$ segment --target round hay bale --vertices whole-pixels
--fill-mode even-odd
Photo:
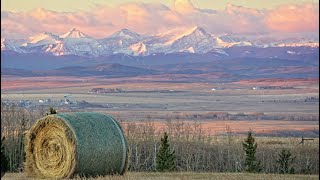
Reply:
[[[27,135],[26,142],[26,161],[25,163],[26,173],[30,176],[41,178],[69,178],[76,174],[83,176],[94,176],[112,174],[122,174],[126,172],[128,161],[128,147],[122,130],[120,126],[111,116],[97,113],[79,112],[74,113],[65,113],[50,115],[40,119],[33,125]]]

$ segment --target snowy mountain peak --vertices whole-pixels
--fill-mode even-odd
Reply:
[[[89,37],[77,29],[76,28],[72,28],[70,31],[60,36],[60,38],[87,38]]]
[[[238,38],[232,35],[224,34],[222,35],[220,35],[215,38],[217,43],[220,47],[224,47],[227,48],[225,47],[240,46],[253,46],[253,42],[249,41],[251,40]],[[262,47],[264,47],[263,45]]]
[[[197,34],[202,35],[207,34],[205,30],[202,28],[198,26],[194,26],[194,27],[188,30],[183,34],[184,36],[189,35],[194,33]]]
[[[5,50],[6,48],[6,39],[5,38],[1,38],[1,50]]]
[[[133,38],[139,38],[141,35],[128,29],[120,29],[122,30],[118,31],[111,35],[111,37],[118,37]]]
[[[221,35],[218,37],[217,38],[218,41],[222,41],[227,43],[231,43],[236,42],[230,35],[226,34],[222,35]]]
[[[137,34],[135,33],[134,32],[129,30],[130,29],[123,28],[125,29],[121,29],[120,32],[127,34],[131,34],[132,33]]]
[[[216,47],[216,42],[212,35],[207,33],[204,29],[198,26],[196,26],[186,31],[171,41],[172,43],[170,49],[174,52],[181,52],[200,53],[205,53]]]
[[[198,31],[204,34],[207,32],[201,27],[199,26],[195,26],[192,28],[193,32]]]
[[[141,35],[128,29],[122,29],[105,38],[97,39],[86,35],[74,27],[68,32],[60,36],[48,32],[44,32],[26,39],[22,39],[18,40],[1,38],[1,51],[13,51],[21,53],[45,53],[52,54],[57,56],[64,55],[91,56],[95,57],[121,53],[137,56],[142,56],[159,53],[170,53],[183,52],[200,54],[209,52],[219,48],[227,48],[237,46],[250,46],[262,48],[271,47],[319,47],[319,40],[317,40],[318,35],[305,38],[301,38],[294,36],[281,39],[273,39],[273,36],[258,37],[254,36],[243,36],[235,34],[211,34],[207,32],[200,26],[196,26],[186,29],[183,27],[173,29],[167,32],[161,33],[154,35]],[[222,50],[222,54],[226,54]]]
[[[21,50],[17,44],[18,43],[13,42],[12,40],[8,40],[5,38],[1,38],[1,51],[3,51],[8,50],[17,52],[22,53],[23,53],[25,52]]]
[[[42,33],[41,33],[31,37],[29,37],[29,41],[22,44],[22,46],[25,46],[32,47],[45,45],[57,43],[55,42],[59,41],[59,37],[58,36],[53,34],[49,32],[44,32]]]
[[[58,36],[48,32],[45,32],[41,33],[35,36],[28,38],[30,39],[30,43],[36,43],[43,40],[57,40],[59,37]]]
[[[43,34],[51,36],[57,36],[49,32],[43,32]]]
[[[198,26],[195,26],[175,36],[169,41],[168,40],[167,44],[171,44],[180,39],[183,38],[190,36],[199,37],[201,38],[204,37],[212,36],[210,35],[202,28]]]

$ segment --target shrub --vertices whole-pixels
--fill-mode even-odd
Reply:
[[[46,114],[48,115],[53,114],[57,114],[57,110],[52,107],[50,107],[49,112],[49,113]]]

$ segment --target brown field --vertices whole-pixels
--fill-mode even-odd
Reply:
[[[305,102],[306,97],[312,97],[319,98],[319,78],[301,79],[268,79],[246,80],[231,83],[187,82],[160,82],[166,78],[164,77],[153,79],[149,77],[115,78],[79,77],[25,77],[3,76],[1,83],[1,100],[7,100],[18,101],[27,99],[35,103],[40,99],[45,99],[50,98],[54,101],[60,101],[64,94],[71,94],[70,100],[83,101],[90,103],[110,106],[107,108],[75,109],[78,111],[94,111],[113,114],[125,121],[134,121],[136,122],[150,120],[147,116],[150,116],[159,131],[165,126],[166,117],[170,117],[173,121],[177,120],[174,115],[183,113],[192,114],[202,114],[214,112],[241,113],[263,113],[271,115],[312,116],[319,116],[319,102]],[[217,134],[225,132],[226,126],[228,126],[235,132],[245,132],[252,128],[259,133],[269,133],[273,131],[308,131],[319,130],[319,120],[298,120],[290,121],[286,119],[282,120],[251,120],[247,119],[239,120],[215,120],[196,118],[189,122],[191,123],[195,122],[201,123],[202,128],[209,134]],[[93,88],[122,88],[127,93],[87,94]],[[295,89],[252,90],[253,86],[293,86]],[[147,92],[157,90],[173,90],[178,92],[167,93]],[[61,112],[66,110],[62,108],[56,108]],[[213,92],[211,88],[219,88]],[[179,120],[185,120],[180,117]]]
[[[107,88],[111,87],[116,88],[125,88],[138,90],[157,89],[167,89],[197,91],[210,91],[214,87],[223,87],[233,89],[240,88],[250,89],[255,86],[294,86],[296,87],[303,86],[308,92],[318,90],[319,84],[319,78],[299,79],[271,79],[241,80],[241,81],[229,83],[217,83],[199,82],[195,83],[189,82],[182,83],[180,82],[176,82],[169,78],[165,78],[154,76],[147,76],[119,78],[88,77],[55,76],[43,77],[25,77],[5,76],[1,76],[1,90],[9,91],[26,90],[35,90],[53,88],[78,87],[86,87],[90,88],[95,87],[102,87]]]
[[[80,179],[107,180],[151,180],[186,180],[190,179],[215,180],[250,180],[263,179],[268,180],[266,179],[282,180],[286,179],[295,180],[313,180],[319,179],[319,175],[292,175],[270,174],[261,174],[239,173],[206,173],[184,172],[162,173],[150,173],[134,172],[130,172],[122,176],[108,176],[92,178],[83,178],[75,177],[76,180]],[[8,173],[1,179],[6,180],[29,180],[33,178],[28,178],[22,173]]]
[[[16,91],[33,90],[37,91],[42,89],[45,90],[49,88],[55,88],[82,87],[87,87],[88,89],[96,87],[109,88],[124,88],[134,90],[140,90],[169,89],[167,88],[173,89],[198,90],[205,89],[210,90],[211,85],[207,83],[181,83],[151,82],[155,79],[147,79],[143,77],[123,78],[108,78],[110,79],[95,77],[84,78],[78,77],[25,77],[19,78],[12,76],[6,76],[1,78],[1,90],[10,91]]]
[[[277,86],[302,86],[319,84],[319,78],[297,79],[299,78],[293,79],[283,79],[271,78],[267,78],[269,79],[264,79],[246,80],[242,80],[234,83],[237,84],[247,85],[266,86],[270,85]]]
[[[195,124],[200,125],[201,129],[202,129],[204,134],[209,135],[213,135],[222,134],[226,133],[226,127],[229,127],[232,133],[247,133],[251,128],[256,133],[271,133],[275,131],[289,131],[287,130],[296,131],[310,131],[314,130],[319,129],[319,122],[313,121],[305,121],[307,122],[299,121],[292,121],[270,120],[250,121],[246,120],[244,121],[218,120],[216,121],[179,121],[179,123],[183,123],[187,126],[194,126]],[[168,123],[163,121],[157,121],[147,122],[124,122],[129,125],[132,124],[138,125],[148,124],[148,125],[152,124],[156,131],[162,132],[168,125]]]
[[[48,77],[24,77],[6,76],[2,76],[1,79],[1,90],[7,91],[14,90],[33,90],[38,89],[59,88],[67,87],[82,86],[88,86],[93,84],[91,83],[87,83],[93,80],[93,78],[85,78],[63,77],[56,77],[52,76]]]

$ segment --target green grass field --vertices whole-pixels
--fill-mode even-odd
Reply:
[[[302,180],[319,179],[319,175],[291,175],[269,174],[261,174],[239,173],[205,173],[185,172],[163,173],[146,173],[130,172],[122,176],[108,176],[92,178],[81,178],[77,177],[73,179],[93,179],[97,180],[101,179],[118,180],[149,180],[147,179],[156,180],[185,180],[190,179],[207,180],[225,180],[223,179],[230,180],[257,180],[261,179],[270,180],[283,180],[287,179],[294,180]],[[0,179],[6,180],[17,179],[21,180],[22,179],[31,179],[33,178],[28,178],[22,173],[9,173]]]

